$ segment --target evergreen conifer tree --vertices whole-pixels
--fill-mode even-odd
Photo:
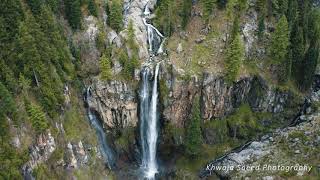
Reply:
[[[212,14],[215,2],[215,0],[203,0],[204,12],[204,17],[206,22],[208,22],[209,18],[210,15]]]
[[[181,25],[182,23],[182,28],[185,29],[189,21],[189,19],[191,15],[192,4],[192,0],[183,0],[182,15],[182,20]]]
[[[302,69],[303,73],[302,72],[302,77],[300,77],[300,88],[305,91],[309,89],[311,87],[314,77],[314,76],[317,66],[319,60],[320,52],[320,47],[318,42],[313,41],[307,51],[303,61],[302,63],[304,68]]]
[[[26,103],[27,105],[27,109],[28,115],[33,127],[36,131],[39,134],[44,132],[48,127],[48,123],[44,113],[41,107],[35,104],[30,103]]]
[[[95,4],[94,0],[89,0],[88,5],[88,9],[91,15],[95,16],[96,18],[98,15],[98,13],[96,4]]]
[[[244,50],[242,42],[239,34],[236,34],[236,35],[229,46],[227,50],[226,60],[225,62],[226,76],[226,80],[230,83],[234,81],[238,75],[241,64],[244,58]]]
[[[81,27],[81,12],[80,1],[78,0],[64,0],[65,4],[65,10],[68,21],[70,25],[74,30],[82,28]]]
[[[110,23],[111,28],[115,30],[116,32],[120,32],[123,26],[122,21],[123,20],[122,7],[121,2],[119,0],[115,0],[111,2],[113,3],[112,4],[110,10],[109,25]]]
[[[188,154],[192,156],[193,156],[197,155],[200,151],[201,146],[202,142],[201,129],[201,116],[200,112],[199,97],[195,98],[192,108],[191,115],[191,117],[187,125],[186,130],[186,143],[185,143],[187,155]]]
[[[103,55],[100,60],[100,72],[101,70],[100,76],[102,80],[110,80],[112,77],[112,73],[110,61],[106,56],[107,55]]]
[[[271,39],[271,44],[269,52],[273,66],[274,64],[277,68],[277,73],[279,82],[283,82],[287,81],[289,76],[290,72],[286,72],[288,68],[286,66],[291,63],[287,61],[292,61],[288,57],[289,38],[289,34],[288,23],[286,17],[283,15],[280,19],[276,26],[275,32],[273,32]]]

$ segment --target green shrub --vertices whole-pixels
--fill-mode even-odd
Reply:
[[[88,5],[88,9],[91,15],[95,16],[96,18],[98,16],[98,12],[97,7],[94,1],[95,0],[89,0]]]
[[[123,26],[122,22],[123,18],[122,9],[122,2],[121,4],[120,0],[113,0],[112,3],[110,10],[109,23],[112,29],[113,29],[117,32],[120,32],[122,30]]]
[[[30,103],[26,103],[26,107],[28,115],[33,127],[37,133],[43,133],[49,126],[48,122],[46,118],[46,116],[41,107],[35,104]]]
[[[234,81],[238,76],[240,68],[241,65],[244,58],[244,50],[242,42],[239,34],[236,34],[234,38],[228,48],[227,51],[225,63],[226,75],[226,80],[230,83]]]
[[[100,62],[100,78],[103,80],[111,80],[112,78],[112,72],[111,65],[110,61],[105,54],[101,57]]]
[[[249,139],[255,136],[258,132],[262,130],[262,128],[260,124],[259,125],[259,120],[258,116],[254,113],[252,111],[249,105],[245,104],[240,106],[235,113],[226,118],[227,123],[229,128],[229,132],[230,136],[234,138],[245,139]]]
[[[202,141],[201,128],[200,124],[201,122],[200,111],[199,98],[195,98],[192,108],[191,117],[189,120],[188,124],[187,122],[186,132],[185,145],[186,149],[186,153],[190,155],[190,156],[194,156],[200,152]]]

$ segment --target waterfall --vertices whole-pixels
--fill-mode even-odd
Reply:
[[[145,17],[143,18],[143,22],[147,29],[148,42],[149,46],[149,52],[154,53],[152,54],[157,54],[162,53],[162,40],[164,37],[158,29],[152,25],[153,24],[148,23],[146,18],[150,16],[151,14],[150,10],[148,6],[148,1],[145,6],[143,14]],[[159,50],[160,48],[160,52]]]
[[[111,169],[115,168],[115,164],[114,153],[107,143],[107,140],[106,135],[98,118],[96,114],[91,110],[89,105],[89,101],[91,97],[91,89],[92,88],[88,87],[86,93],[86,100],[89,107],[88,108],[88,115],[91,125],[96,131],[99,143],[99,148],[103,158],[104,158],[106,164],[108,165],[109,169]]]
[[[140,127],[140,133],[142,152],[142,166],[145,173],[145,177],[149,179],[153,179],[155,175],[158,171],[158,168],[156,156],[157,147],[158,131],[158,111],[157,107],[158,103],[158,80],[159,64],[157,64],[155,68],[154,79],[152,87],[151,98],[151,103],[150,100],[150,95],[149,80],[150,72],[148,68],[144,69],[142,72],[142,85],[140,95],[140,122],[141,120]]]

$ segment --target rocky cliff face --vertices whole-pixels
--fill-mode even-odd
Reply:
[[[89,107],[99,113],[103,121],[108,127],[113,128],[123,128],[131,126],[135,127],[138,121],[137,110],[138,110],[137,105],[137,101],[134,89],[128,84],[122,81],[117,80],[113,80],[109,82],[105,82],[95,79],[92,85],[92,97],[89,102]]]
[[[193,98],[196,93],[199,93],[200,99],[201,114],[204,121],[218,118],[222,118],[230,114],[242,104],[249,104],[252,110],[260,112],[281,113],[290,103],[289,101],[293,94],[288,91],[281,91],[267,84],[266,81],[259,77],[249,77],[243,78],[234,83],[230,84],[224,81],[223,77],[214,75],[204,72],[203,79],[200,83],[195,76],[190,81],[180,80],[172,74],[173,79],[170,80],[170,87],[169,100],[163,111],[164,117],[171,123],[178,127],[184,127],[185,121],[188,119],[191,108],[193,102]]]
[[[22,167],[23,173],[23,175],[27,178],[28,178],[32,177],[31,173],[33,169],[39,165],[39,164],[44,162],[48,160],[51,155],[55,150],[56,148],[56,144],[55,140],[49,131],[46,133],[40,134],[37,138],[35,144],[32,145],[29,149],[29,161]]]
[[[224,81],[222,77],[215,77],[209,74],[205,74],[203,80],[201,94],[202,116],[204,120],[208,120],[223,117],[231,113],[236,108],[240,106],[241,104],[248,103],[254,111],[258,111],[276,113],[282,112],[287,104],[290,96],[290,92],[282,91],[275,89],[267,84],[262,78],[258,77],[251,77],[240,79],[239,81],[232,84],[228,84]]]

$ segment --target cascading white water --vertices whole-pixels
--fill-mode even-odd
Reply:
[[[148,136],[149,152],[150,161],[149,162],[149,168],[147,174],[150,177],[154,177],[155,173],[157,173],[157,169],[156,154],[157,140],[158,136],[157,123],[157,118],[158,112],[157,114],[158,96],[158,86],[157,88],[158,82],[158,78],[159,64],[157,64],[156,67],[154,77],[154,82],[152,92],[151,104],[150,117],[150,121]]]
[[[86,100],[89,107],[88,108],[88,116],[92,126],[96,131],[97,136],[98,138],[100,151],[105,161],[109,168],[110,169],[116,168],[115,167],[115,163],[114,154],[112,150],[107,143],[107,140],[106,135],[102,127],[102,126],[94,112],[90,109],[89,102],[91,95],[90,91],[91,89],[92,88],[88,87],[86,93]]]
[[[151,76],[151,71],[148,67],[144,67],[141,74],[142,78],[140,93],[140,131],[142,159],[142,166],[144,173],[145,178],[150,179],[154,179],[156,174],[158,173],[157,154],[158,125],[158,86],[159,62],[155,67],[154,71],[152,89],[149,87],[151,87],[149,79]],[[163,40],[164,36],[151,24],[147,22],[147,18],[152,14],[148,6],[149,1],[147,1],[143,13],[144,17],[142,19],[147,31],[147,39],[149,46],[148,50],[149,50],[150,55],[155,55],[159,54],[163,52]],[[150,56],[149,62],[154,59]]]
[[[148,6],[149,1],[148,1],[145,6],[145,8],[143,13],[145,17],[143,18],[143,22],[147,29],[148,42],[149,46],[149,52],[156,53],[162,53],[162,47],[161,49],[162,40],[164,37],[158,29],[152,25],[153,24],[148,23],[146,18],[151,14],[150,10]]]
[[[140,95],[141,104],[140,105],[140,120],[141,122],[140,127],[140,131],[142,151],[142,166],[145,172],[145,177],[149,179],[154,179],[155,175],[158,171],[158,168],[156,156],[157,147],[158,131],[157,124],[158,126],[158,111],[157,107],[158,103],[158,80],[159,64],[157,64],[155,68],[154,79],[152,88],[151,99],[150,103],[150,97],[149,80],[150,72],[148,68],[144,69],[142,73],[142,85]]]

